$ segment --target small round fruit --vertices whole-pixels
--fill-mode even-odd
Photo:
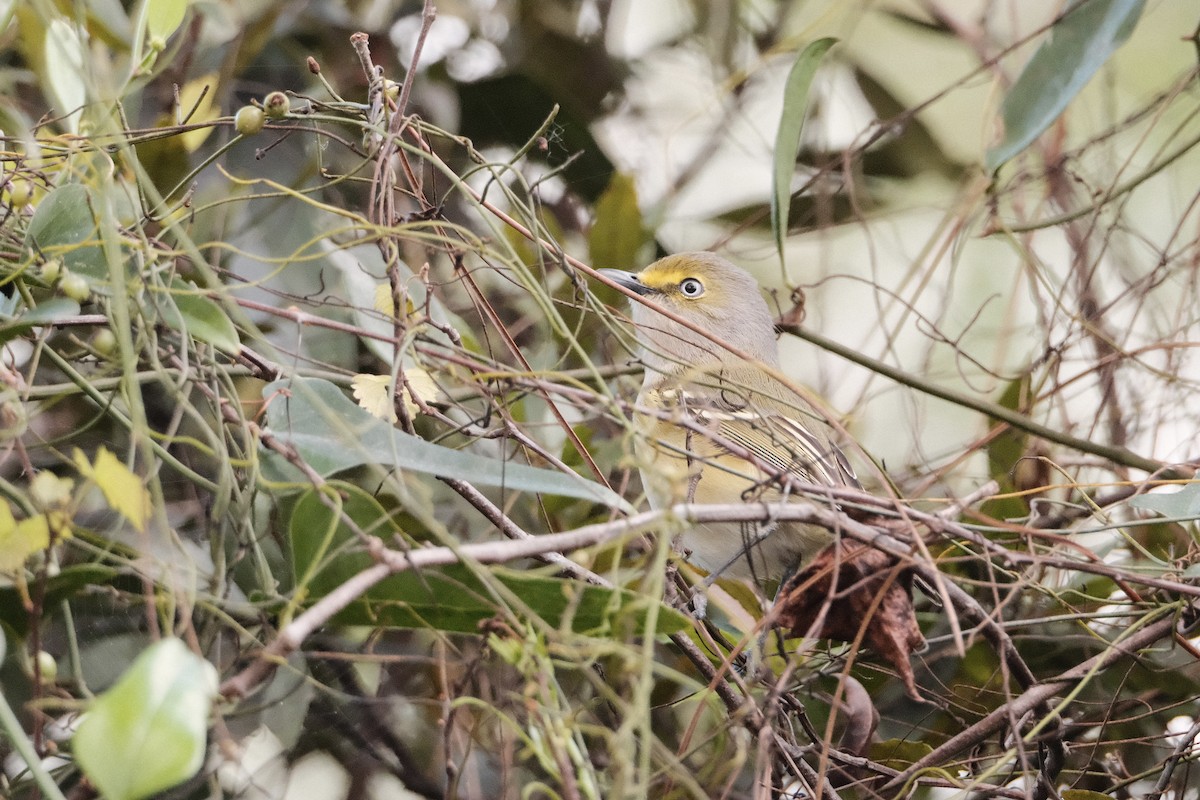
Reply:
[[[117,344],[114,332],[109,328],[101,328],[95,332],[91,343],[94,349],[103,356],[108,356],[114,352]]]
[[[240,108],[235,117],[235,128],[238,133],[247,136],[257,134],[263,130],[265,123],[265,113],[262,109],[252,105],[247,105]]]
[[[63,275],[60,285],[60,289],[65,296],[77,302],[81,303],[88,299],[91,293],[90,285],[84,277],[71,273]]]
[[[31,202],[34,190],[34,184],[27,178],[21,178],[15,178],[10,181],[7,187],[8,202],[13,209],[18,209],[23,208]]]
[[[62,272],[62,262],[57,259],[50,259],[42,264],[40,270],[40,277],[48,284],[53,284],[60,276]]]
[[[267,116],[273,119],[277,119],[286,116],[290,109],[290,99],[283,91],[273,91],[266,96],[263,101],[263,108]]]
[[[58,667],[56,659],[49,653],[43,650],[39,650],[36,655],[40,677],[43,684],[55,683],[58,673]]]

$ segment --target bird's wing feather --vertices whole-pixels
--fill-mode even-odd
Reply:
[[[753,454],[768,471],[773,470],[781,474],[791,474],[806,483],[858,487],[859,483],[846,457],[824,432],[825,424],[817,419],[807,424],[780,412],[762,409],[736,399],[731,402],[729,393],[696,392],[677,389],[665,393],[667,404],[683,408],[700,427],[713,432],[712,441],[717,450],[734,455],[729,444]]]

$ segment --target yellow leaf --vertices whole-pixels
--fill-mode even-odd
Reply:
[[[191,114],[187,121],[188,125],[210,122],[219,116],[213,105],[213,101],[216,94],[219,73],[213,72],[188,82],[180,89],[178,112],[181,118],[185,115]],[[200,147],[212,132],[213,127],[204,127],[189,131],[180,137],[187,152],[194,152]]]
[[[395,317],[395,305],[392,293],[390,283],[383,283],[375,286],[374,301],[373,305],[375,310],[390,317]]]
[[[394,407],[390,390],[391,380],[389,375],[356,374],[351,381],[353,395],[360,406],[374,417],[394,423],[398,420]]]
[[[8,504],[0,501],[0,572],[15,572],[21,569],[29,555],[48,546],[50,541],[48,521],[43,514],[18,522],[14,518]]]
[[[147,29],[152,40],[164,41],[177,30],[185,17],[188,6],[188,0],[148,0],[147,11]]]
[[[440,395],[439,389],[432,377],[426,370],[417,368],[404,370],[408,386],[411,390],[421,401],[427,404],[435,401]],[[419,410],[416,404],[408,397],[406,391],[405,402],[411,413],[415,413]]]
[[[353,377],[351,382],[353,395],[361,407],[373,416],[394,423],[398,420],[390,390],[391,378],[386,375],[358,374]],[[418,368],[405,369],[404,374],[410,389],[422,402],[429,403],[437,399],[440,393],[436,383],[426,370]],[[405,389],[402,393],[405,406],[410,416],[420,413],[420,408]]]
[[[29,494],[39,509],[47,510],[58,508],[65,508],[71,501],[74,481],[68,478],[63,478],[48,470],[42,470],[36,474],[30,482]]]
[[[373,305],[375,310],[390,317],[396,317],[396,308],[390,283],[384,283],[376,286]],[[415,313],[416,307],[411,297],[406,297],[406,314],[410,316]]]
[[[139,531],[145,531],[150,512],[150,495],[143,485],[141,479],[105,448],[101,447],[97,453],[94,464],[90,464],[82,451],[75,449],[74,462],[82,474],[96,484],[111,507],[127,519]]]

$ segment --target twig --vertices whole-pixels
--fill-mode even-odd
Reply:
[[[441,478],[442,482],[457,492],[508,538],[517,541],[532,541],[541,538],[527,532],[518,526],[481,492],[468,482],[451,478]],[[565,574],[597,586],[612,588],[611,582],[567,558],[560,552],[554,550],[536,554],[535,557],[546,563],[559,568]]]
[[[952,520],[961,514],[964,510],[981,502],[991,497],[1000,491],[1000,485],[994,480],[990,480],[965,496],[956,499],[946,507],[936,512],[935,516],[948,521]]]
[[[293,652],[316,630],[383,579],[403,571],[455,564],[466,558],[482,564],[502,563],[552,552],[578,549],[617,537],[637,529],[634,525],[607,524],[589,526],[564,533],[542,535],[528,539],[467,544],[457,548],[433,547],[400,552],[379,546],[372,554],[378,562],[356,574],[324,596],[280,630],[276,638],[251,665],[222,684],[220,693],[228,697],[245,696]],[[640,517],[653,517],[649,514]]]
[[[1125,640],[1112,643],[1105,651],[1050,679],[1033,686],[1022,695],[1001,706],[965,730],[954,736],[918,760],[878,790],[882,794],[900,788],[915,778],[924,770],[942,765],[957,754],[980,744],[1004,728],[1012,717],[1019,718],[1041,706],[1045,706],[1057,694],[1092,674],[1108,667],[1124,656],[1131,655],[1169,635],[1175,625],[1175,616],[1169,614],[1132,634]]]
[[[1145,800],[1158,800],[1169,786],[1174,771],[1187,752],[1191,749],[1195,740],[1200,734],[1200,720],[1197,720],[1181,738],[1171,755],[1167,760],[1152,791],[1145,796]]]
[[[429,31],[437,16],[436,8],[431,0],[425,0],[422,12],[422,25],[412,53],[412,57],[397,100],[396,115],[403,116],[408,104],[424,44]]]
[[[848,347],[808,330],[792,325],[780,326],[784,332],[794,335],[906,386],[962,407],[976,411],[1043,439],[1104,458],[1118,464],[1147,472],[1162,478],[1190,478],[1195,472],[1195,466],[1188,464],[1172,466],[1140,456],[1122,447],[1102,445],[1038,423],[1019,413],[996,403],[966,394],[919,378],[883,362],[868,357]]]

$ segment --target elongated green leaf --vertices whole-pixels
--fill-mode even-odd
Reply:
[[[1194,483],[1185,486],[1182,490],[1169,493],[1159,493],[1139,495],[1129,501],[1131,506],[1155,512],[1167,518],[1178,519],[1200,518],[1200,484]]]
[[[1075,0],[1027,65],[1003,101],[1002,114],[1005,129],[1003,142],[987,152],[986,165],[989,172],[994,171],[1029,145],[1053,123],[1121,44],[1129,38],[1142,12],[1145,0]]]
[[[204,761],[210,705],[217,689],[217,673],[211,664],[195,655],[179,639],[165,639],[149,647],[136,659],[119,681],[92,704],[74,736],[72,747],[79,765],[108,800],[140,800],[194,776]]]
[[[618,268],[627,269],[636,263],[639,252],[647,238],[638,202],[635,182],[632,176],[620,173],[614,173],[607,188],[596,203],[594,223],[589,233],[589,254],[592,266],[599,268]]]
[[[61,319],[79,314],[79,304],[67,298],[52,298],[41,303],[35,308],[29,309],[15,317],[5,318],[0,314],[0,344],[26,332],[33,327],[49,324]]]
[[[480,624],[502,612],[501,602],[469,568],[459,565],[401,573],[379,582],[334,618],[340,624],[432,629],[469,633],[478,632]],[[345,520],[350,518],[356,527],[391,544],[398,529],[378,502],[361,490],[343,487],[344,499],[337,511],[323,503],[315,491],[308,492],[296,505],[289,524],[295,576],[306,597],[319,599],[375,563]],[[554,627],[566,625],[577,632],[598,633],[620,626],[644,627],[646,609],[660,601],[626,590],[591,586],[578,581],[540,575],[492,565],[487,569],[493,578],[518,598],[522,607]],[[659,604],[654,634],[672,633],[689,625],[684,615]]]
[[[831,38],[822,38],[811,43],[801,52],[791,69],[785,84],[783,109],[775,144],[771,205],[771,218],[777,249],[782,261],[784,241],[786,237],[791,198],[791,183],[795,170],[796,157],[800,144],[803,127],[809,104],[809,93],[814,75],[824,55],[838,40]]]
[[[915,763],[932,751],[932,746],[922,741],[910,741],[898,739],[891,739],[872,743],[869,748],[869,752],[871,759],[895,769],[904,769]]]
[[[406,433],[368,414],[328,380],[298,378],[273,382],[263,389],[263,398],[272,398],[268,410],[270,430],[297,450],[302,459],[324,478],[349,468],[370,464],[454,478],[481,485],[503,487],[507,489],[580,498],[631,511],[630,503],[609,489],[580,476],[489,458],[475,453],[450,449]],[[270,480],[294,482],[304,480],[298,469],[278,457],[269,455],[264,462],[264,475]]]
[[[61,18],[54,18],[45,32],[44,50],[45,74],[47,87],[57,106],[54,110],[61,115],[66,115],[64,122],[72,133],[77,132],[80,116],[79,109],[86,103],[87,93],[84,78],[84,66],[86,55],[86,48],[75,26]]]
[[[983,505],[984,512],[998,519],[1013,519],[1026,515],[1029,510],[1028,502],[1021,496],[1009,496],[1015,488],[1014,476],[1019,463],[1028,455],[1029,437],[1027,433],[1011,426],[1006,426],[987,444],[988,474],[1000,487],[999,497],[989,498]],[[997,403],[1004,408],[1028,415],[1031,380],[1030,373],[1024,373],[1009,384],[999,398]],[[1004,426],[1003,421],[990,417],[989,426]]]
[[[114,568],[92,564],[64,566],[60,572],[47,578],[43,588],[46,613],[57,608],[62,601],[70,599],[90,586],[108,586],[120,573]],[[12,585],[0,586],[0,625],[20,637],[24,637],[28,632],[31,621],[44,623],[46,619],[32,620],[24,603],[26,590]]]
[[[1084,789],[1066,789],[1061,792],[1062,800],[1111,800],[1111,795]]]

